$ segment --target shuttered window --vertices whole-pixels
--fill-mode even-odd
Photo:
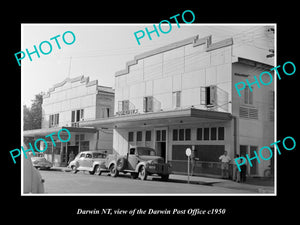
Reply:
[[[148,97],[144,97],[143,102],[143,111],[146,112],[153,112],[153,96],[146,96]]]

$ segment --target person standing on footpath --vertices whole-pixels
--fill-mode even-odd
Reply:
[[[72,161],[74,160],[75,156],[72,150],[69,155],[68,164]]]
[[[236,163],[233,163],[233,181],[240,182],[241,180],[241,174],[237,167],[237,164]],[[239,158],[239,154],[236,154],[235,157],[235,159]],[[240,158],[238,163],[241,163],[241,159]],[[235,162],[235,160],[233,161]]]
[[[231,160],[231,158],[227,155],[227,151],[224,151],[224,154],[219,157],[219,161],[220,160],[222,164],[221,165],[222,174],[222,178],[227,179],[229,178],[229,164]]]
[[[240,171],[241,179],[241,183],[242,183],[246,182],[246,178],[247,168],[247,160],[245,160],[245,162],[241,167],[241,173]],[[245,154],[243,154],[242,157],[246,158]]]

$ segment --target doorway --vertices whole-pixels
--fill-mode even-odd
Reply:
[[[163,158],[164,158],[165,163],[166,161],[166,142],[156,142],[156,147],[157,155]]]
[[[167,129],[164,129],[160,128],[155,131],[155,148],[158,156],[160,156],[165,159],[164,160],[166,163],[167,159]]]

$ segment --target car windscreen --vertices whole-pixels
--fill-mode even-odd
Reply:
[[[141,155],[155,156],[156,154],[154,149],[146,147],[137,147],[138,154]]]
[[[105,158],[106,156],[106,154],[102,153],[93,153],[93,158]]]

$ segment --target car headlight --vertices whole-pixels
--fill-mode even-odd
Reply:
[[[38,161],[34,161],[33,164],[38,164],[39,162]]]
[[[151,160],[149,161],[148,162],[149,165],[154,165],[156,163],[152,160]]]

